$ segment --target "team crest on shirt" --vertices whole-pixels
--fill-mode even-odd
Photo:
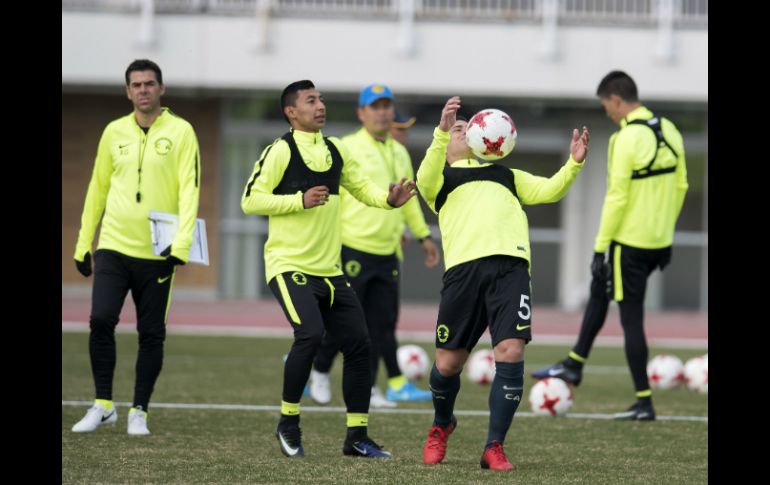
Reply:
[[[298,272],[294,272],[291,276],[292,280],[298,285],[302,286],[307,284],[307,280],[306,276],[302,273]]]
[[[154,145],[156,153],[160,155],[167,155],[171,150],[174,144],[167,138],[164,137],[157,140]]]
[[[353,278],[357,277],[361,270],[361,265],[358,261],[354,260],[350,260],[345,263],[345,272],[349,277]]]
[[[331,155],[327,150],[325,161],[327,168],[329,168],[332,166],[333,162]]]
[[[449,328],[444,324],[439,324],[436,331],[437,335],[437,338],[440,343],[445,343],[448,341],[449,335]]]

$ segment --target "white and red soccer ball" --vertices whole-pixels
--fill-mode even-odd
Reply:
[[[466,368],[468,378],[473,382],[477,384],[489,384],[494,379],[495,373],[495,361],[494,352],[490,349],[481,349],[472,353],[468,361]]]
[[[573,404],[573,398],[571,390],[564,380],[557,378],[546,378],[537,382],[531,389],[529,395],[529,400],[532,410],[535,415],[550,416],[564,416],[571,408]]]
[[[517,138],[517,133],[515,125],[511,117],[504,112],[497,109],[484,109],[474,115],[468,122],[466,133],[466,141],[476,157],[486,160],[498,160],[508,155],[514,148]]]
[[[708,354],[705,355],[691,358],[686,363],[684,367],[684,380],[686,385],[689,389],[701,394],[708,394]]]
[[[397,359],[400,370],[405,377],[410,380],[417,380],[421,379],[427,375],[430,362],[428,355],[422,347],[411,344],[399,346],[397,353]]]
[[[672,355],[662,354],[656,356],[650,360],[647,366],[647,372],[650,386],[654,389],[666,390],[675,388],[684,380],[684,367],[682,361],[677,357]]]

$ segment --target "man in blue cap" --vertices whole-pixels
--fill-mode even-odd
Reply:
[[[402,374],[398,364],[395,332],[399,308],[399,267],[402,260],[401,239],[407,224],[420,243],[425,255],[425,265],[430,268],[437,266],[440,259],[438,248],[431,238],[430,231],[417,200],[408,201],[402,208],[390,211],[367,207],[341,188],[342,252],[343,272],[358,296],[363,308],[372,344],[371,361],[371,407],[396,407],[395,401],[427,401],[433,399],[430,391],[418,388]],[[407,149],[390,135],[395,113],[394,97],[389,87],[382,84],[371,84],[360,92],[357,114],[362,126],[359,130],[342,138],[365,175],[377,184],[394,182],[398,176],[413,179],[413,168]],[[310,395],[319,405],[331,402],[329,372],[334,358],[340,346],[327,332],[316,356],[310,380]],[[384,360],[388,376],[387,399],[375,384],[380,356]]]

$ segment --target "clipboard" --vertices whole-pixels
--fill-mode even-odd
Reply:
[[[162,251],[172,244],[179,226],[179,219],[178,215],[156,211],[150,211],[149,218],[153,254],[158,257]],[[195,222],[195,227],[188,262],[208,266],[209,260],[205,220],[198,217]]]

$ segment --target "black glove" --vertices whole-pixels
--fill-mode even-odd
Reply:
[[[595,252],[593,258],[591,265],[591,273],[594,278],[606,279],[609,275],[609,268],[605,261],[605,257],[604,253],[599,252]]]
[[[91,276],[92,272],[91,256],[90,252],[87,252],[84,257],[82,262],[75,260],[76,267],[79,272],[85,277]]]
[[[171,245],[170,245],[159,254],[162,256],[166,256],[166,261],[169,263],[173,265],[185,265],[185,262],[176,257],[172,255],[171,254]]]

